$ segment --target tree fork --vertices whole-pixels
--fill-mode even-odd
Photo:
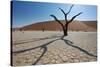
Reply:
[[[68,36],[68,27],[69,23],[71,23],[75,18],[81,14],[83,13],[81,12],[79,13],[74,16],[68,21],[67,16],[71,11],[73,6],[75,5],[72,5],[67,13],[65,13],[63,9],[59,8],[61,10],[65,17],[65,25],[62,23],[61,23],[60,19],[59,21],[55,15],[49,15],[55,19],[55,21],[56,21],[60,24],[63,30],[63,34],[65,34],[62,36]]]

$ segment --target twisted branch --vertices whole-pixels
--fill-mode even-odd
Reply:
[[[54,18],[56,22],[57,21],[62,27],[64,27],[62,23],[61,24],[60,20],[57,19],[55,15],[49,15]]]
[[[72,19],[68,21],[68,23],[72,22],[75,18],[81,14],[83,13],[81,12],[77,14],[71,18]]]

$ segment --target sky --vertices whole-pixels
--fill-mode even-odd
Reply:
[[[53,3],[39,2],[33,2],[17,1],[13,1],[12,12],[13,10],[12,15],[12,27],[20,27],[31,24],[45,21],[50,21],[55,19],[49,16],[52,14],[54,15],[60,20],[64,20],[64,16],[63,13],[58,9],[61,8],[67,13],[69,10],[72,4],[57,3]],[[68,16],[68,19],[71,19],[72,17],[80,12],[84,12],[82,14],[75,18],[75,20],[86,21],[93,21],[97,20],[97,6],[93,5],[82,5],[74,4],[74,5],[71,11]]]

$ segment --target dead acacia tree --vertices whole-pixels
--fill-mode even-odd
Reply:
[[[68,21],[68,17],[67,19],[69,13],[71,12],[72,8],[74,5],[72,5],[67,13],[65,13],[65,11],[63,9],[59,8],[62,12],[64,14],[65,20],[65,24],[63,24],[60,20],[59,21],[55,15],[49,15],[55,19],[55,21],[56,21],[61,25],[63,30],[64,36],[67,36],[68,34],[68,27],[69,23],[71,23],[75,18],[81,14],[83,13],[81,12],[79,13],[74,16],[69,20]]]

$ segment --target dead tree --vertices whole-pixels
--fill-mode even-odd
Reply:
[[[81,12],[79,13],[74,16],[69,20],[68,21],[68,17],[67,19],[69,13],[71,12],[72,8],[74,5],[72,5],[67,13],[65,13],[65,11],[63,9],[59,8],[62,12],[64,14],[65,20],[65,24],[63,24],[60,20],[59,21],[55,15],[49,15],[55,19],[55,21],[56,21],[60,24],[63,30],[64,36],[67,36],[68,34],[68,27],[69,23],[71,23],[75,18],[81,14],[83,13]]]
[[[42,31],[43,33],[45,29],[43,27]]]

